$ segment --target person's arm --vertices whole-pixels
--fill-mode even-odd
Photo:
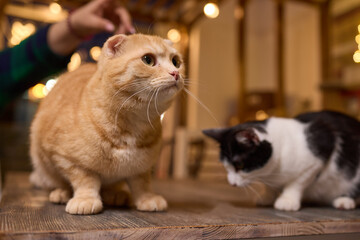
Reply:
[[[118,27],[116,33],[134,33],[134,29],[131,22],[131,17],[125,9],[117,5],[115,0],[94,0],[73,12],[68,19],[54,24],[41,29],[15,47],[0,52],[0,111],[5,104],[16,97],[27,89],[48,76],[56,73],[66,68],[67,64],[70,60],[70,56],[82,41],[86,37],[103,31],[112,32]]]
[[[51,75],[64,69],[69,61],[71,55],[62,56],[55,53],[50,49],[47,43],[47,37],[50,25],[39,30],[33,35],[23,41],[18,45],[0,52],[0,109],[8,102],[47,76]]]
[[[66,55],[72,52],[81,42],[89,36],[102,32],[113,32],[125,34],[126,33],[134,33],[135,31],[129,13],[122,7],[118,5],[116,1],[112,0],[95,0],[78,9],[69,15],[68,19],[52,26],[49,31],[48,38],[48,43],[51,49],[56,53],[60,55]]]

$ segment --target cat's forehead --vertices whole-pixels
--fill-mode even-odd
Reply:
[[[155,36],[136,34],[138,35],[132,35],[131,37],[131,41],[129,42],[131,45],[130,47],[139,51],[145,52],[154,53],[158,55],[170,55],[177,54],[177,50],[174,48],[162,38]]]

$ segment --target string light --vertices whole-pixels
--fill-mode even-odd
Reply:
[[[45,85],[41,83],[39,83],[37,84],[28,90],[28,94],[30,99],[33,100],[38,100],[44,98],[46,96],[47,92],[45,88]]]
[[[360,50],[358,50],[354,53],[353,58],[354,62],[356,63],[360,63]]]
[[[175,43],[177,43],[181,40],[181,36],[180,32],[176,29],[170,29],[167,34],[168,39]]]
[[[219,13],[219,9],[217,5],[214,3],[207,3],[204,7],[203,12],[204,10],[205,15],[210,18],[214,18],[218,17]]]
[[[90,51],[90,56],[96,61],[98,61],[101,53],[101,48],[97,46],[95,46],[91,48]]]
[[[266,119],[270,116],[263,110],[260,110],[256,112],[255,116],[256,120],[261,121]]]
[[[62,7],[57,3],[56,2],[52,2],[49,6],[49,8],[50,12],[54,14],[58,14],[62,11]]]
[[[81,64],[81,58],[80,54],[76,52],[77,53],[74,53],[71,57],[70,62],[68,64],[67,68],[69,72],[76,70]]]
[[[15,21],[12,26],[11,32],[10,45],[10,46],[14,46],[17,45],[23,40],[28,37],[35,32],[36,29],[33,23],[22,24],[21,22],[17,21]]]
[[[355,40],[358,45],[358,50],[356,51],[355,52],[353,56],[353,59],[355,63],[360,63],[360,23],[358,26],[358,30],[359,34],[355,36]]]

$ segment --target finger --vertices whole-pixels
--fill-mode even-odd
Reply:
[[[115,11],[116,13],[120,19],[120,25],[122,25],[126,28],[125,29],[126,32],[135,33],[135,30],[132,24],[131,16],[130,15],[126,9],[122,7],[118,7]]]
[[[125,25],[119,25],[118,30],[117,28],[116,34],[126,34],[127,32],[127,31],[124,26]]]
[[[89,8],[91,8],[93,10],[101,8],[107,5],[109,1],[110,0],[93,0],[95,1],[91,1],[89,4]]]
[[[97,32],[103,31],[112,32],[115,30],[115,27],[112,22],[106,19],[99,17],[94,17],[89,19],[89,25],[93,27]]]

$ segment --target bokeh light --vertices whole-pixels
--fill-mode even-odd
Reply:
[[[54,2],[50,4],[49,7],[50,12],[54,14],[59,14],[62,10],[62,8],[58,3]]]
[[[95,46],[91,48],[90,51],[90,56],[96,61],[98,61],[101,53],[101,48],[97,46]]]
[[[180,32],[176,29],[170,29],[167,34],[168,39],[175,43],[177,43],[181,40],[181,36]]]
[[[206,16],[210,18],[214,18],[218,17],[219,13],[219,9],[217,5],[214,3],[207,3],[204,7],[204,9],[203,9]]]
[[[81,64],[81,58],[80,54],[76,52],[76,53],[73,54],[71,58],[69,63],[68,64],[67,68],[69,72],[76,70]]]

